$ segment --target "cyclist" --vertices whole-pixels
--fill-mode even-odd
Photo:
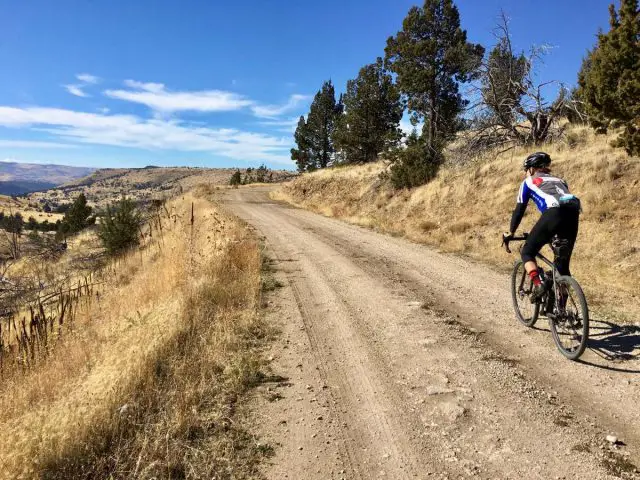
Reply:
[[[526,176],[519,189],[516,206],[513,212],[510,227],[510,233],[503,235],[506,241],[510,240],[514,235],[523,217],[529,200],[532,199],[541,213],[541,217],[532,229],[527,238],[521,252],[524,267],[534,286],[531,296],[531,302],[535,303],[544,295],[546,287],[541,281],[535,257],[544,245],[550,243],[555,235],[567,241],[563,252],[556,257],[555,263],[560,275],[570,275],[569,266],[578,231],[580,208],[580,202],[578,198],[570,193],[567,183],[562,179],[552,175],[549,167],[551,162],[550,156],[544,152],[535,152],[527,157],[523,164]]]

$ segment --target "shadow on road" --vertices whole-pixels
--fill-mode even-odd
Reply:
[[[603,320],[591,320],[588,349],[606,362],[602,363],[596,363],[584,360],[581,361],[582,363],[613,371],[632,373],[640,373],[640,369],[636,369],[620,368],[618,365],[634,361],[640,360],[640,327],[633,325],[619,325]]]
[[[591,319],[589,338],[587,349],[599,357],[603,361],[591,361],[580,358],[579,363],[607,370],[628,373],[640,373],[640,362],[637,369],[623,368],[620,365],[626,365],[635,361],[640,361],[640,327],[633,325],[618,325],[609,321]],[[536,326],[532,329],[550,333],[549,328]]]

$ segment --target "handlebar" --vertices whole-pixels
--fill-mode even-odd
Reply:
[[[528,233],[524,232],[521,236],[510,236],[503,234],[502,239],[502,245],[504,246],[507,253],[512,253],[509,247],[509,243],[512,241],[523,241],[527,239],[528,237]]]

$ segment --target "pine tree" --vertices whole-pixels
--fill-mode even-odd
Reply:
[[[578,94],[585,102],[592,126],[599,132],[606,132],[609,127],[619,125],[624,127],[624,131],[613,145],[624,147],[628,155],[640,155],[640,12],[638,8],[638,0],[621,0],[620,10],[616,12],[614,5],[610,5],[610,31],[606,33],[599,32],[596,47],[587,54],[578,77],[580,88]]]
[[[324,82],[320,91],[317,92],[311,105],[308,117],[306,123],[307,139],[309,143],[309,162],[306,170],[318,168],[326,168],[332,162],[334,151],[335,151],[332,139],[336,121],[341,113],[342,107],[340,102],[336,103],[335,94],[335,90],[331,80]]]
[[[398,144],[401,137],[399,126],[403,113],[403,106],[400,94],[391,77],[383,68],[382,60],[378,59],[376,63],[367,65],[361,69],[357,78],[347,82],[346,92],[340,100],[339,105],[344,101],[344,109],[346,113],[340,116],[334,132],[334,142],[336,148],[345,162],[350,163],[375,161],[380,153],[387,151]]]
[[[98,236],[109,254],[115,255],[120,253],[131,247],[135,246],[139,244],[139,229],[142,223],[142,218],[136,207],[135,203],[131,200],[124,197],[114,206],[108,205],[98,231]]]
[[[86,196],[82,192],[74,201],[70,208],[65,213],[62,223],[66,225],[64,233],[74,234],[80,231],[93,223],[91,218],[92,208],[88,206]]]
[[[304,116],[300,116],[297,127],[294,134],[294,139],[297,145],[297,148],[291,148],[291,158],[295,161],[299,171],[302,172],[313,170],[313,166],[311,165],[310,150],[309,131]]]
[[[479,67],[484,53],[484,47],[467,42],[466,32],[460,28],[460,18],[458,10],[451,0],[425,0],[424,7],[412,7],[403,23],[403,29],[395,36],[388,39],[385,51],[387,64],[392,71],[397,74],[397,82],[400,89],[407,98],[407,105],[416,120],[424,120],[423,139],[427,148],[439,152],[455,134],[461,124],[459,116],[466,104],[459,92],[459,84],[471,80]]]

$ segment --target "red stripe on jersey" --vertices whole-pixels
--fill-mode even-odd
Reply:
[[[539,177],[537,177],[532,180],[532,181],[535,186],[540,186],[543,182],[543,178]]]

